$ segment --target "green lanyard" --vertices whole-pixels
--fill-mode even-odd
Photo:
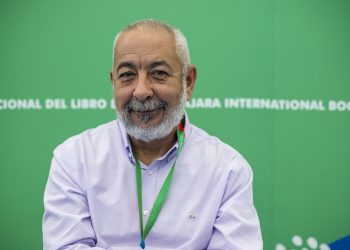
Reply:
[[[184,141],[184,130],[182,124],[179,124],[177,131],[178,146],[177,155],[174,163],[167,177],[162,186],[150,212],[149,218],[143,231],[143,227],[142,206],[142,186],[141,169],[139,161],[136,158],[136,165],[135,163],[136,170],[137,192],[138,196],[139,216],[141,236],[140,248],[145,249],[145,239],[155,222],[165,201],[173,176],[175,166],[177,158],[182,148]]]

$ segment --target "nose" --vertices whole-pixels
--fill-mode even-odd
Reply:
[[[143,101],[152,96],[153,94],[151,83],[148,79],[147,76],[147,74],[139,74],[133,94],[133,96],[137,98],[138,100]]]

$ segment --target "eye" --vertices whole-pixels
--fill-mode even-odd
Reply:
[[[120,79],[122,81],[126,81],[130,80],[134,78],[136,74],[135,73],[131,71],[126,71],[128,72],[124,72],[120,74],[119,73],[118,79]]]
[[[158,80],[166,80],[169,75],[166,71],[162,70],[153,70],[151,73],[152,77]]]

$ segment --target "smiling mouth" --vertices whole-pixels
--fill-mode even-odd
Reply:
[[[165,112],[165,107],[160,107],[162,108],[157,108],[152,110],[142,111],[138,111],[134,110],[130,111],[130,113],[134,113],[137,117],[140,120],[144,123],[146,123],[153,119],[156,115],[160,113],[161,110],[164,110]]]

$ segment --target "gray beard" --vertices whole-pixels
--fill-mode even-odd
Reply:
[[[179,123],[183,117],[185,113],[186,101],[186,93],[184,88],[183,88],[178,104],[169,110],[165,112],[165,116],[163,121],[160,124],[153,127],[145,128],[140,127],[133,124],[130,117],[129,112],[130,110],[143,111],[152,110],[158,108],[162,108],[166,109],[167,104],[161,101],[157,101],[151,100],[143,102],[136,100],[134,100],[125,105],[125,108],[120,112],[117,111],[120,120],[124,126],[127,133],[134,138],[148,143],[155,140],[164,138],[169,135],[172,131]],[[146,114],[139,117],[145,123],[146,123],[153,118],[151,114]]]

